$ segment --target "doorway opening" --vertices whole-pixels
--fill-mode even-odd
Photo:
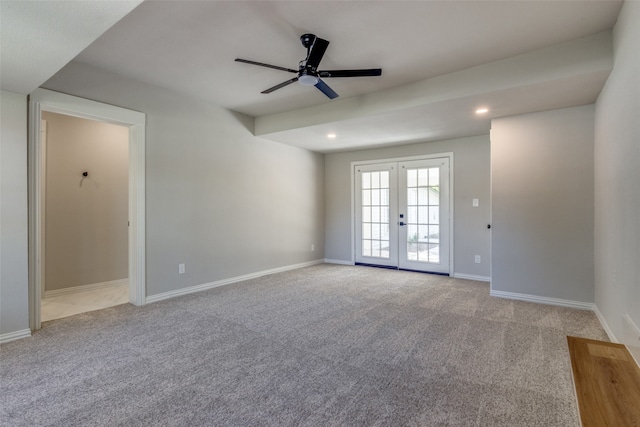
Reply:
[[[45,256],[42,261],[43,275],[41,309],[41,321],[47,321],[128,302],[128,160],[129,136],[127,127],[119,125],[43,111],[41,118],[41,144],[44,154],[42,197],[44,214],[42,235]]]
[[[145,188],[144,184],[145,168],[145,115],[142,113],[42,89],[38,89],[29,96],[29,275],[30,326],[33,331],[40,329],[42,320],[42,298],[57,293],[91,292],[91,288],[118,288],[126,292],[126,300],[135,305],[143,305],[145,301],[145,253],[144,212]],[[112,204],[100,207],[96,203],[86,202],[84,209],[96,209],[91,214],[97,216],[105,215],[105,210],[113,209],[119,211],[116,221],[122,221],[120,232],[120,241],[124,240],[124,257],[116,255],[106,264],[119,264],[116,275],[125,276],[117,280],[108,280],[109,273],[100,270],[96,276],[104,279],[90,279],[88,284],[82,283],[86,276],[86,271],[73,278],[63,271],[63,275],[53,273],[59,273],[61,263],[57,262],[58,251],[65,251],[64,244],[73,243],[71,237],[47,250],[47,217],[46,213],[47,159],[48,151],[44,123],[41,119],[48,116],[53,117],[58,115],[71,119],[87,120],[106,125],[117,125],[127,138],[125,150],[128,160],[124,185],[127,189],[126,202],[119,201],[119,208]],[[63,173],[74,173],[77,187],[85,190],[108,185],[104,176],[102,183],[87,170],[75,170],[71,167]],[[53,265],[52,288],[45,289],[48,262]],[[73,208],[62,201],[59,217],[64,217],[65,209]],[[90,215],[81,215],[77,221],[86,221]],[[64,287],[76,288],[69,292]],[[62,153],[71,156],[75,153]],[[64,191],[69,191],[68,184]],[[78,244],[86,244],[85,240]]]
[[[453,244],[451,164],[453,160],[452,152],[438,155],[418,158],[388,159],[377,162],[357,162],[352,164],[354,212],[353,240],[354,262],[360,264],[449,275],[451,271]]]

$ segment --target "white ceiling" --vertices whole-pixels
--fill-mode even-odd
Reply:
[[[217,105],[256,117],[256,135],[322,152],[440,139],[489,133],[490,118],[594,102],[611,68],[611,35],[586,37],[613,28],[622,1],[559,1],[144,1],[77,56],[74,60],[209,101]],[[292,77],[289,73],[233,62],[238,57],[295,69],[306,53],[298,38],[309,31],[331,42],[320,67],[326,69],[382,67],[382,77],[325,79],[341,97],[331,101],[314,88],[293,84],[265,96],[259,92]],[[483,103],[492,110],[482,119],[470,112]],[[339,135],[333,140],[327,140],[326,133],[330,131]],[[565,42],[560,49],[547,48]]]
[[[30,1],[0,0],[0,82],[2,90],[18,93],[28,94],[42,84],[115,23],[143,1],[141,0],[104,1]]]

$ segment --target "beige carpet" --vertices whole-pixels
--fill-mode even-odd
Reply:
[[[488,297],[488,284],[417,273],[362,267],[320,265],[252,280],[138,308],[124,305],[49,322],[34,337],[5,344],[0,348],[0,424],[11,426],[262,426],[579,426],[565,335],[607,340],[593,312]]]

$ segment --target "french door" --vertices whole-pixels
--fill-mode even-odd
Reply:
[[[449,205],[450,201],[449,176],[449,157],[362,165],[355,166],[355,228],[356,254],[355,259],[357,263],[387,266],[403,269],[449,274],[450,270],[449,260],[450,244],[450,224]]]

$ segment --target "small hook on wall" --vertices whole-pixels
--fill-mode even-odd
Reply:
[[[88,176],[88,172],[86,171],[82,173],[83,178],[84,177],[87,177]]]

